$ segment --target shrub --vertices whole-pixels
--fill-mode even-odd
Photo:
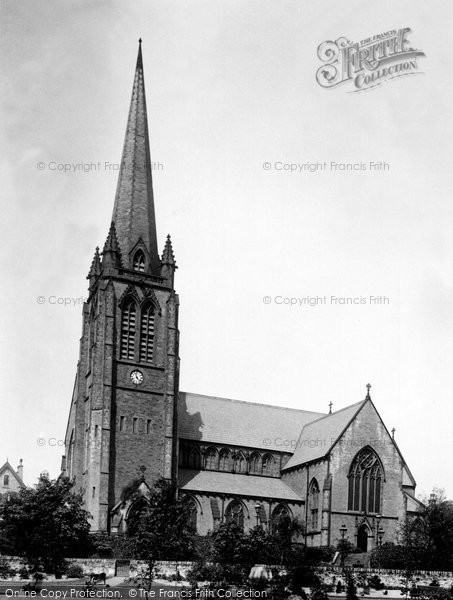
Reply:
[[[82,578],[84,574],[82,566],[78,564],[74,563],[70,563],[67,567],[66,570],[66,574],[68,578],[78,578],[76,579]]]
[[[7,579],[15,575],[15,570],[11,569],[10,565],[6,559],[2,557],[0,557],[0,578],[5,579]]]
[[[27,579],[29,578],[29,574],[28,569],[24,566],[22,566],[18,573],[20,574],[21,579]]]
[[[309,587],[313,590],[318,590],[321,586],[321,582],[319,578],[316,574],[314,569],[309,569],[304,566],[294,567],[295,568],[290,569],[289,574],[290,588],[295,594],[299,595],[303,587]]]
[[[385,586],[378,575],[374,575],[368,579],[368,586],[376,590],[381,590],[385,588]]]
[[[310,596],[311,600],[329,600],[329,597],[327,591],[326,586],[322,585],[315,585],[311,590],[311,594]]]

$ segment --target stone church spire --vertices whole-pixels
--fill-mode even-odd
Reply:
[[[139,40],[139,47],[132,93],[128,119],[112,219],[114,223],[118,240],[125,266],[130,268],[132,260],[131,253],[139,241],[143,243],[149,255],[149,261],[150,269],[153,274],[159,274],[160,264],[157,242],[151,164],[146,105],[141,40]]]

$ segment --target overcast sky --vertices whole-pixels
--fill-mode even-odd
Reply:
[[[1,411],[0,464],[8,457],[14,467],[23,458],[26,483],[32,484],[44,468],[57,477],[78,356],[82,306],[87,290],[86,277],[95,247],[105,242],[113,207],[117,170],[104,167],[120,161],[135,64],[138,38],[142,36],[152,158],[163,166],[153,172],[160,252],[167,233],[171,233],[178,266],[176,287],[181,299],[181,390],[324,412],[331,400],[335,410],[363,399],[369,381],[373,400],[400,447],[418,483],[420,495],[439,485],[453,496],[451,371],[453,343],[452,85],[448,39],[453,39],[451,3],[438,1],[363,2],[237,0],[97,1],[3,1],[1,6],[2,102],[1,176],[2,180]],[[411,27],[410,43],[427,54],[418,62],[421,75],[398,78],[367,92],[350,94],[351,86],[326,90],[316,83],[318,44],[343,36],[355,42],[400,27]],[[273,168],[277,163],[386,161],[388,171],[288,172]],[[388,305],[331,305],[330,297],[362,297],[387,296]],[[278,304],[275,297],[299,298],[326,295],[329,303],[312,307]],[[59,163],[99,163],[101,168],[63,172],[53,169]],[[51,304],[59,298],[73,298],[71,305]]]

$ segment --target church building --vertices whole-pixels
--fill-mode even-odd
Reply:
[[[386,541],[396,541],[398,527],[407,515],[416,515],[421,506],[415,498],[415,481],[395,441],[384,424],[370,396],[368,385],[363,398],[335,412],[324,413],[252,403],[185,392],[179,390],[179,299],[175,289],[176,264],[170,236],[166,238],[160,255],[158,251],[142,55],[140,44],[111,224],[101,253],[97,247],[88,275],[89,294],[83,308],[83,323],[79,359],[67,427],[62,473],[75,480],[77,489],[83,492],[85,508],[92,514],[92,531],[125,532],[133,506],[121,503],[121,492],[142,471],[145,486],[162,477],[177,484],[178,492],[190,502],[193,522],[200,534],[205,534],[223,522],[233,520],[247,530],[258,525],[269,530],[277,517],[286,514],[299,519],[304,525],[304,542],[314,546],[335,545],[343,536],[365,552]]]

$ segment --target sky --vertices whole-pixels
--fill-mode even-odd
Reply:
[[[96,245],[104,244],[111,216],[135,66],[138,37],[142,38],[158,232],[161,252],[167,233],[171,233],[177,262],[176,287],[180,297],[181,389],[185,391],[324,412],[363,400],[369,382],[374,403],[402,451],[423,497],[436,485],[453,495],[452,442],[451,364],[453,357],[453,230],[451,149],[453,92],[447,40],[453,38],[453,6],[441,1],[360,2],[239,0],[55,1],[3,1],[1,9],[1,237],[0,464],[8,458],[14,468],[23,457],[25,483],[32,485],[42,470],[58,476],[78,354],[83,300],[87,294],[86,278]],[[318,45],[344,36],[353,41],[410,26],[409,42],[424,53],[416,76],[397,78],[358,94],[348,85],[327,89],[317,84]],[[386,170],[331,170],[331,163],[368,163],[386,162]],[[325,161],[329,168],[314,171],[284,170],[281,165],[299,165]],[[331,298],[365,298],[364,304],[341,304]],[[326,297],[326,303],[311,306],[303,303],[305,297]],[[370,296],[388,299],[373,305]]]

